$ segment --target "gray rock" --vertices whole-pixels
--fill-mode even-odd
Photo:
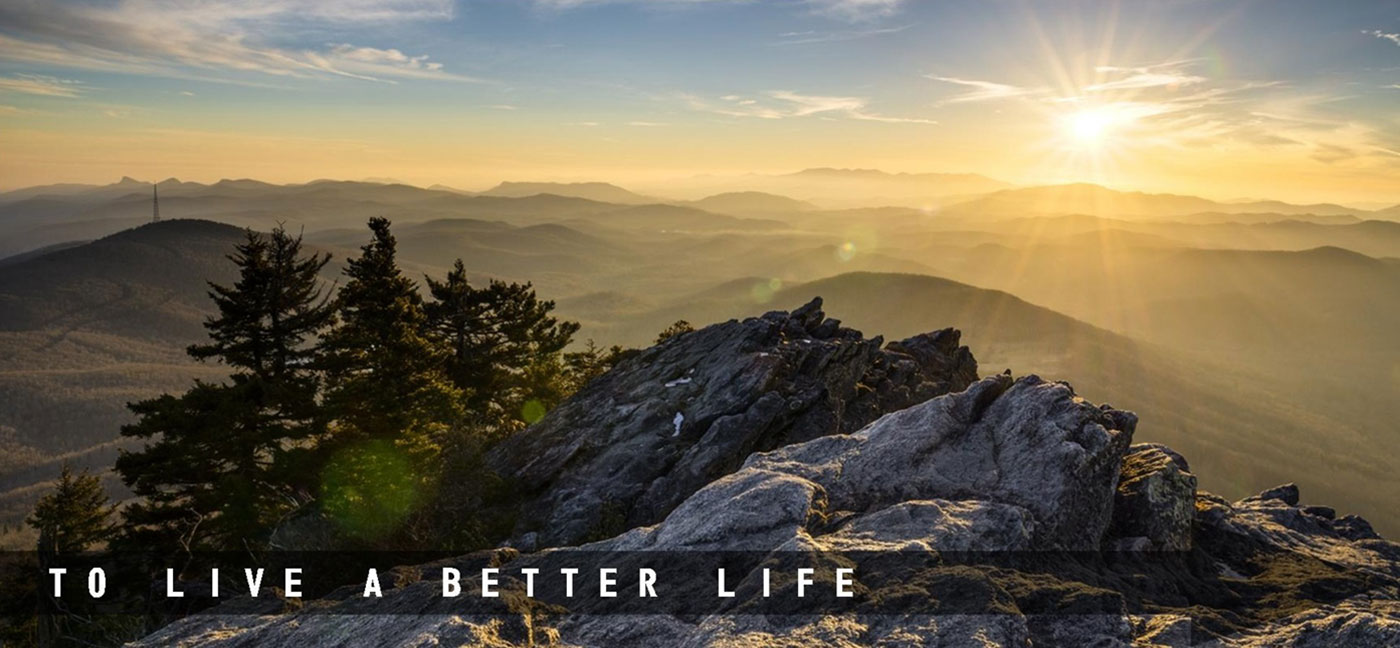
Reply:
[[[1316,506],[1300,506],[1297,487],[1283,486],[1237,502],[1198,491],[1185,459],[1164,445],[1131,445],[1136,416],[1083,401],[1067,384],[1003,375],[971,382],[971,360],[951,330],[886,346],[824,319],[816,304],[678,336],[630,360],[491,457],[532,492],[526,511],[544,523],[519,530],[517,547],[593,539],[614,524],[625,528],[577,548],[635,561],[664,552],[743,552],[824,567],[855,553],[916,557],[915,563],[856,577],[865,606],[837,614],[754,614],[759,601],[736,598],[719,613],[684,616],[591,614],[587,600],[539,601],[521,596],[521,582],[503,573],[501,599],[441,599],[434,571],[444,563],[407,567],[378,601],[341,591],[285,614],[250,614],[245,602],[229,602],[224,616],[196,615],[175,622],[135,646],[583,646],[607,648],[654,646],[1214,646],[1400,646],[1400,546],[1381,540],[1363,519]],[[479,588],[470,566],[557,566],[561,549],[524,553],[508,548],[443,561],[463,567],[462,591]],[[1030,556],[1029,569],[978,568],[949,561],[956,554]],[[1075,561],[1101,547],[1133,551],[1127,573]],[[917,602],[919,613],[889,613],[881,604]],[[736,588],[751,592],[757,575],[734,573]],[[911,398],[908,408],[877,416]]]
[[[1243,636],[1222,641],[1217,645],[1244,648],[1331,648],[1343,646],[1367,647],[1400,646],[1400,604],[1393,600],[1383,601],[1349,601],[1339,605],[1305,611],[1259,629],[1253,630]]]
[[[792,446],[751,457],[745,468],[795,473],[824,486],[835,509],[869,511],[913,500],[935,499],[993,501],[1029,510],[1035,520],[1032,546],[1039,548],[1097,548],[1111,519],[1113,496],[1123,455],[1130,443],[1137,417],[1128,412],[1096,407],[1076,397],[1071,387],[1031,376],[1015,381],[1003,375],[981,380],[964,392],[936,399],[884,417],[847,439],[833,439],[821,444]]]
[[[1195,515],[1196,477],[1188,472],[1184,459],[1156,444],[1142,444],[1131,447],[1123,462],[1114,502],[1113,523],[1110,536],[1114,538],[1146,538],[1154,549],[1181,552],[1190,548]]]
[[[609,537],[632,527],[656,523],[699,488],[737,469],[749,454],[830,435],[853,432],[885,413],[965,388],[977,378],[976,363],[954,329],[945,329],[887,345],[823,317],[820,298],[790,313],[775,311],[761,317],[719,324],[674,337],[626,360],[521,433],[492,450],[487,463],[526,493],[516,537],[534,532],[537,547],[561,546]]]
[[[1257,495],[1246,499],[1249,501],[1262,501],[1273,500],[1282,502],[1290,506],[1295,506],[1298,504],[1300,495],[1298,487],[1294,483],[1289,483],[1265,490]]]

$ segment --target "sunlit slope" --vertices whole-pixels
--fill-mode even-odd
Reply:
[[[607,328],[583,332],[608,340],[641,345],[676,318],[702,323],[749,315],[763,310],[794,307],[817,295],[825,298],[827,314],[870,334],[881,333],[889,340],[947,326],[959,327],[985,375],[1009,368],[1018,375],[1029,373],[1070,381],[1084,397],[1133,410],[1142,416],[1138,440],[1167,442],[1192,457],[1208,488],[1231,495],[1243,495],[1287,480],[1300,480],[1307,497],[1343,503],[1391,530],[1400,526],[1392,505],[1400,495],[1400,479],[1389,470],[1394,445],[1382,453],[1356,429],[1304,407],[1263,376],[1202,361],[1118,335],[1006,294],[929,276],[855,273],[781,289],[765,303],[756,303],[754,294],[763,295],[760,279],[737,280]]]

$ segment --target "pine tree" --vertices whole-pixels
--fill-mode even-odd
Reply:
[[[332,312],[322,294],[319,278],[331,255],[303,255],[301,236],[293,238],[280,226],[266,236],[249,231],[246,239],[228,258],[240,268],[240,279],[230,288],[210,282],[211,296],[219,310],[218,316],[209,318],[205,324],[211,340],[209,344],[190,346],[188,352],[193,357],[202,360],[216,358],[228,365],[267,380],[284,379],[303,381],[316,349],[306,342],[326,325]]]
[[[59,480],[54,490],[40,499],[26,522],[40,533],[41,551],[47,555],[68,555],[83,552],[107,540],[111,530],[114,507],[110,503],[98,477],[85,471],[75,475],[68,464],[63,463]]]
[[[293,504],[292,490],[309,486],[302,482],[309,443],[322,433],[323,423],[317,402],[318,380],[311,368],[314,349],[308,342],[328,323],[331,312],[320,285],[319,273],[329,261],[329,255],[303,254],[301,237],[292,237],[279,227],[268,236],[250,231],[229,257],[239,268],[240,277],[233,286],[209,285],[219,313],[205,321],[211,342],[189,347],[188,354],[200,360],[217,359],[233,370],[225,384],[198,383],[181,397],[167,395],[130,405],[139,421],[122,429],[124,436],[153,440],[142,451],[121,453],[116,466],[126,484],[143,499],[124,510],[126,536],[132,541],[214,549],[242,548],[259,543],[272,524]]]
[[[568,368],[570,379],[569,394],[576,392],[593,380],[610,370],[625,358],[639,351],[635,349],[625,349],[619,345],[614,345],[606,349],[599,347],[593,339],[588,339],[581,350],[565,354],[565,362]]]
[[[362,536],[387,534],[425,496],[438,472],[441,448],[462,420],[462,394],[443,373],[446,352],[424,335],[426,317],[416,284],[402,273],[396,262],[396,244],[387,219],[374,218],[369,221],[373,239],[361,248],[361,256],[349,261],[345,273],[347,279],[336,300],[339,321],[320,341],[326,381],[325,404],[335,423],[326,473],[332,477],[321,493],[323,507],[351,533]]]
[[[694,327],[686,320],[681,319],[676,321],[659,333],[655,343],[660,344],[673,337],[695,331]]]
[[[317,401],[320,386],[319,375],[313,369],[317,351],[312,339],[329,324],[334,313],[328,296],[323,295],[320,274],[330,260],[330,254],[304,254],[302,237],[292,237],[280,225],[266,237],[252,232],[230,259],[240,267],[240,280],[231,288],[210,283],[210,295],[219,309],[219,315],[206,321],[211,343],[189,347],[190,356],[203,360],[215,358],[234,368],[233,385],[260,419],[253,423],[250,462],[242,467],[248,473],[265,472],[265,482],[304,490],[313,484],[304,483],[307,443],[323,433],[324,423]]]
[[[396,244],[387,219],[375,217],[368,222],[374,239],[362,248],[361,257],[350,260],[344,274],[348,279],[337,299],[338,322],[323,339],[321,345],[328,389],[326,400],[340,428],[338,435],[389,440],[410,446],[432,442],[426,429],[454,422],[460,396],[442,373],[445,352],[423,335],[427,320],[416,284],[402,273],[396,262]]]
[[[480,290],[469,285],[463,263],[459,258],[444,282],[427,279],[433,301],[426,306],[429,328],[435,339],[450,350],[446,365],[448,375],[458,387],[470,395],[469,408],[492,420],[504,419],[529,422],[531,409],[552,406],[567,395],[567,380],[560,356],[580,327],[577,323],[559,320],[551,315],[555,304],[538,298],[531,284],[508,283],[494,280]]]

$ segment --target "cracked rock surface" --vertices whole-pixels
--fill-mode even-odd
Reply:
[[[513,545],[526,549],[569,545],[610,536],[630,528],[657,522],[700,487],[739,468],[749,454],[830,435],[853,432],[886,413],[963,389],[977,379],[977,364],[955,330],[945,329],[885,345],[880,337],[869,339],[823,314],[819,298],[796,310],[714,325],[674,337],[620,363],[534,425],[495,448],[488,459],[489,466],[518,485],[527,495]]]
[[[539,551],[505,548],[448,560],[463,569],[463,592],[480,587],[470,570],[500,565],[502,599],[442,599],[435,564],[404,567],[382,598],[365,602],[355,584],[289,614],[188,616],[137,644],[143,646],[582,646],[609,648],[656,646],[1213,646],[1400,646],[1400,546],[1378,537],[1364,520],[1303,502],[1297,487],[1284,485],[1234,503],[1198,489],[1186,459],[1162,445],[1131,443],[1138,419],[1129,412],[1086,402],[1067,383],[1005,375],[961,382],[972,360],[945,331],[887,348],[824,320],[815,307],[702,329],[660,345],[627,362],[492,458],[533,486],[540,544],[576,543],[611,501],[624,502],[628,529],[571,549]],[[818,568],[818,584],[829,585],[831,569],[860,554],[904,557],[890,566],[858,569],[855,605],[825,614],[757,598],[758,570],[734,567],[730,576],[739,595],[702,614],[595,614],[590,598],[524,598],[519,567],[555,568],[572,551],[615,557],[623,568],[646,557],[734,552]],[[712,596],[713,581],[669,584]],[[685,413],[679,437],[670,428],[677,409]],[[791,595],[793,582],[776,582],[777,593]]]

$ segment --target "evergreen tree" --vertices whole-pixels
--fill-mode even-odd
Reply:
[[[593,340],[588,339],[581,350],[565,354],[565,362],[568,368],[570,378],[569,395],[582,388],[590,382],[613,368],[618,362],[639,351],[635,349],[625,349],[619,345],[614,345],[606,349],[600,348]]]
[[[552,406],[568,394],[566,370],[559,356],[580,327],[577,323],[558,320],[550,314],[555,306],[553,301],[539,300],[531,284],[509,283],[493,280],[484,288],[473,288],[468,282],[463,264],[459,258],[444,281],[426,279],[433,299],[426,307],[429,329],[436,340],[448,349],[446,372],[456,385],[469,394],[469,409],[492,421],[530,422],[529,409]]]
[[[447,353],[424,334],[427,320],[415,283],[403,274],[396,261],[396,244],[387,219],[374,217],[369,223],[373,239],[361,248],[360,257],[350,260],[344,274],[348,279],[337,297],[338,322],[321,340],[327,389],[324,401],[334,425],[327,474],[335,477],[321,494],[323,507],[355,535],[384,535],[395,520],[402,520],[420,499],[413,492],[426,496],[438,471],[441,448],[462,419],[462,394],[442,372]]]
[[[311,367],[314,349],[309,343],[332,315],[318,277],[330,257],[303,253],[301,237],[292,237],[279,227],[269,235],[250,232],[229,258],[239,267],[240,277],[233,286],[209,285],[219,313],[206,321],[210,343],[190,346],[187,353],[198,359],[218,359],[233,370],[227,384],[198,383],[181,397],[167,395],[130,405],[139,421],[122,429],[123,436],[152,440],[142,451],[121,453],[116,466],[125,483],[144,499],[124,510],[126,539],[163,546],[221,549],[242,548],[259,543],[273,523],[294,504],[293,490],[299,487],[308,447],[324,426],[317,403],[318,380]]]
[[[655,343],[660,344],[673,337],[695,331],[694,327],[686,320],[676,320],[675,322],[659,333]]]
[[[321,380],[314,367],[317,349],[311,342],[330,322],[334,314],[328,295],[323,294],[320,276],[331,255],[304,254],[302,237],[292,237],[280,225],[266,237],[249,231],[248,238],[229,258],[240,267],[240,280],[230,288],[211,283],[210,295],[220,311],[204,323],[210,334],[210,344],[190,346],[189,355],[201,360],[215,358],[234,369],[233,386],[259,420],[253,421],[250,458],[242,468],[250,474],[265,471],[268,483],[305,490],[314,484],[305,483],[308,443],[323,433],[325,424],[317,400]]]
[[[330,259],[329,255],[303,255],[301,237],[292,237],[280,226],[266,236],[249,231],[245,240],[228,258],[240,268],[240,279],[230,288],[210,282],[211,295],[220,313],[205,322],[211,343],[190,346],[188,352],[192,357],[202,360],[215,358],[230,366],[267,380],[288,379],[303,383],[316,349],[306,342],[326,325],[333,312],[323,297],[318,276]]]
[[[26,522],[40,533],[40,551],[49,555],[67,555],[83,552],[108,539],[112,526],[112,517],[115,507],[111,505],[98,477],[85,471],[75,475],[69,465],[64,462],[59,480],[54,490],[40,499]]]

